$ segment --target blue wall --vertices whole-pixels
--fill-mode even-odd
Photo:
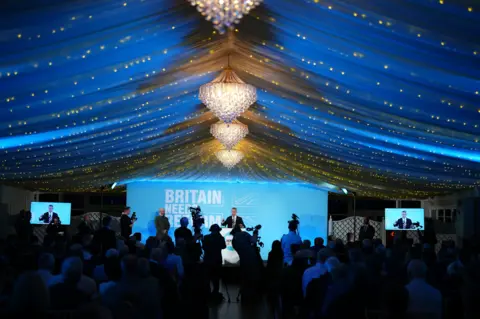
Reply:
[[[142,233],[143,240],[156,233],[153,221],[160,207],[165,207],[172,226],[170,232],[171,236],[175,228],[179,227],[179,221],[181,217],[186,216],[191,217],[187,207],[194,205],[199,205],[205,218],[204,234],[208,233],[208,227],[212,224],[216,223],[220,224],[221,219],[229,216],[231,207],[237,207],[239,216],[243,218],[247,227],[252,227],[258,224],[263,225],[260,234],[265,245],[261,252],[262,257],[266,259],[272,242],[287,232],[288,221],[293,213],[297,214],[300,218],[300,234],[303,239],[313,239],[320,236],[326,239],[327,233],[327,218],[328,192],[299,184],[203,182],[145,182],[135,182],[127,184],[127,203],[137,215],[138,219],[134,226],[133,231]]]

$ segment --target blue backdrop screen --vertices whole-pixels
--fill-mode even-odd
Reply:
[[[140,232],[143,240],[156,234],[153,220],[158,213],[158,209],[164,207],[171,226],[169,233],[172,237],[175,229],[180,226],[180,219],[185,216],[189,218],[191,227],[191,215],[188,208],[197,204],[201,207],[205,222],[203,233],[207,235],[210,225],[221,223],[222,218],[228,218],[232,207],[236,207],[238,211],[238,216],[242,217],[247,228],[262,224],[260,235],[266,247],[261,250],[262,258],[266,259],[273,241],[281,238],[282,234],[287,232],[288,223],[293,212],[300,217],[300,234],[302,238],[312,240],[316,237],[322,237],[326,240],[328,219],[327,214],[328,192],[298,184],[198,182],[145,182],[135,182],[127,184],[127,204],[131,207],[132,211],[137,213],[138,221],[134,224],[133,232]]]

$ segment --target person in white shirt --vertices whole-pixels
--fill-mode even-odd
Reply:
[[[307,288],[309,283],[314,279],[319,277],[327,272],[327,268],[325,264],[326,260],[333,255],[331,250],[327,248],[322,248],[317,254],[317,264],[305,270],[302,279],[302,288],[304,296],[306,296]]]
[[[442,312],[442,297],[440,292],[427,283],[425,279],[427,271],[427,266],[422,260],[411,260],[407,268],[408,273],[411,280],[409,284],[405,286],[409,294],[409,298],[407,310],[408,316],[412,318],[419,318],[440,319]]]

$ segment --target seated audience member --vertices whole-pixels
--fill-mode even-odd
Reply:
[[[50,303],[51,297],[47,286],[39,274],[34,272],[28,272],[21,275],[15,284],[12,297],[10,301],[10,312],[19,318],[29,318],[26,316],[32,316],[32,318],[47,318],[47,313],[50,307]]]
[[[41,255],[40,256],[38,262],[38,270],[37,272],[44,281],[47,286],[53,276],[53,272],[55,267],[55,259],[53,255],[49,253],[45,253]]]
[[[165,264],[166,267],[173,276],[175,278],[180,279],[184,277],[184,269],[182,259],[180,256],[174,254],[175,248],[173,242],[169,241],[166,244],[166,246],[168,253]]]
[[[386,295],[384,297],[383,308],[382,312],[383,312],[385,319],[401,319],[406,318],[406,313],[408,305],[408,298],[409,300],[408,292],[405,287],[398,285],[394,284],[390,284],[386,286],[387,290],[382,292]]]
[[[320,237],[316,237],[314,241],[314,247],[313,245],[312,250],[314,250],[315,254],[317,254],[321,249],[325,248],[324,243],[324,239]]]
[[[320,250],[317,254],[317,263],[313,266],[305,270],[302,279],[302,288],[304,296],[306,296],[307,288],[308,285],[313,279],[318,278],[322,275],[327,272],[327,267],[326,269],[325,263],[328,258],[332,256],[332,250],[325,248]]]
[[[93,234],[93,226],[89,215],[84,215],[83,218],[82,222],[78,225],[77,229],[79,234],[83,235],[84,234]]]
[[[51,309],[58,310],[70,310],[75,309],[79,306],[86,303],[90,300],[90,296],[79,288],[80,281],[83,275],[83,269],[82,260],[78,257],[68,257],[62,264],[62,269],[61,271],[62,281],[59,282],[50,286],[50,294],[52,302]]]
[[[177,285],[167,269],[163,266],[165,262],[168,255],[168,252],[164,244],[160,248],[156,248],[152,249],[150,257],[150,269],[152,276],[158,279],[160,286],[162,291],[161,306],[163,310],[163,318],[175,318],[178,314],[178,309],[177,308],[179,300]]]
[[[332,256],[327,258],[324,265],[326,272],[322,274],[319,278],[312,279],[310,283],[307,286],[304,305],[305,305],[308,316],[316,318],[321,317],[323,309],[322,309],[327,292],[333,281],[332,277],[332,273],[340,264],[338,258]]]
[[[100,246],[101,256],[105,256],[105,254],[109,249],[113,249],[117,248],[116,232],[110,228],[111,226],[112,219],[109,215],[103,218],[102,223],[103,227],[95,232],[93,240],[96,244]]]
[[[420,260],[413,260],[408,264],[407,271],[410,279],[410,283],[406,287],[409,295],[407,312],[409,317],[420,318],[441,318],[442,308],[442,297],[439,291],[428,284],[425,279],[427,272],[427,268],[424,262]]]
[[[113,286],[120,280],[121,276],[121,269],[119,256],[118,251],[114,249],[107,250],[105,261],[101,268],[99,267],[98,272],[102,271],[104,273],[95,276],[99,278],[104,278],[107,280],[100,280],[105,282],[99,283],[99,292],[102,297],[107,290],[107,289]]]
[[[362,315],[364,315],[364,310],[358,302],[359,299],[352,292],[352,284],[349,275],[349,268],[344,264],[340,264],[330,268],[330,263],[326,263],[332,276],[332,283],[327,289],[322,309],[323,316],[326,318],[358,318]]]
[[[68,253],[70,257],[77,257],[80,259],[82,266],[82,273],[77,283],[77,288],[90,298],[94,297],[97,291],[97,286],[95,281],[90,277],[83,274],[84,270],[84,265],[82,261],[83,255],[82,247],[77,244],[71,246]],[[65,275],[62,270],[61,274],[52,277],[47,285],[50,287],[59,283],[65,282]],[[63,270],[63,263],[62,268]]]
[[[138,258],[133,255],[128,255],[123,258],[121,263],[122,269],[122,277],[116,285],[107,289],[102,299],[103,304],[109,308],[115,318],[160,318],[162,310],[158,305],[161,295],[159,287],[158,280],[149,277],[141,277],[140,272]]]

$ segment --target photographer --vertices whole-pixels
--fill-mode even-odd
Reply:
[[[231,233],[233,235],[232,246],[237,252],[240,258],[240,269],[242,281],[242,285],[241,292],[243,301],[254,301],[258,296],[258,284],[261,278],[261,269],[258,260],[258,251],[256,246],[258,231],[255,231],[253,236],[247,232],[240,229],[240,225],[238,223]]]
[[[136,220],[136,218],[132,218],[128,215],[130,215],[130,207],[125,207],[125,208],[120,219],[121,229],[121,236],[126,240],[128,240],[132,233],[132,231],[133,225]]]
[[[213,286],[212,297],[216,299],[217,298],[221,300],[222,296],[219,291],[220,275],[222,264],[222,250],[226,248],[225,239],[220,233],[221,229],[216,223],[210,227],[211,234],[204,236],[203,242],[204,256],[204,263],[207,269],[207,272],[209,279]]]
[[[292,220],[288,224],[289,233],[283,235],[281,239],[281,243],[284,256],[284,264],[291,265],[293,258],[292,249],[292,245],[301,245],[302,241],[301,237],[297,233],[298,226],[299,224],[298,217],[294,213],[292,216]]]

